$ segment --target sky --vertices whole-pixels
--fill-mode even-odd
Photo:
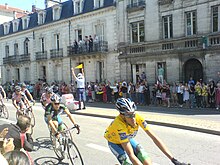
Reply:
[[[3,5],[6,3],[11,7],[15,7],[21,9],[29,11],[31,11],[32,7],[32,5],[36,5],[37,8],[45,9],[44,0],[0,0],[0,4]]]

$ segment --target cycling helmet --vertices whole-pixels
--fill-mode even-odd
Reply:
[[[135,103],[128,98],[127,99],[125,98],[119,98],[118,100],[117,98],[116,104],[116,108],[120,113],[124,115],[126,114],[135,112],[136,108],[136,107]]]
[[[21,87],[26,87],[26,85],[27,84],[23,83],[22,82]]]
[[[21,91],[21,87],[19,86],[15,86],[15,91],[20,92]]]
[[[59,96],[55,94],[52,96],[51,97],[51,101],[55,103],[61,103],[61,99],[60,96]]]

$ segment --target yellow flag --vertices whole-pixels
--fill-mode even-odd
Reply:
[[[81,64],[75,67],[76,68],[80,69],[83,68],[83,64]]]

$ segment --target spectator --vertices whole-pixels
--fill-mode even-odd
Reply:
[[[99,42],[99,39],[97,35],[95,33],[94,37],[94,41],[95,51],[98,51],[98,47],[100,46],[98,46]]]
[[[11,152],[6,152],[8,153],[4,154],[4,156],[8,162],[9,165],[30,165],[30,162],[28,157],[24,152],[20,151],[9,151]]]
[[[74,42],[74,51],[76,55],[78,52],[78,50],[79,46],[77,41],[75,39]]]
[[[91,35],[89,35],[89,52],[93,52],[93,39]]]
[[[31,136],[31,134],[29,134],[30,124],[31,126],[31,120],[30,118],[26,116],[20,115],[18,118],[17,123],[15,124],[6,124],[0,125],[0,130],[1,132],[4,128],[8,128],[8,132],[6,136],[4,137],[9,138],[13,138],[14,140],[15,150],[20,150],[22,148],[21,145],[21,139],[20,134],[25,132],[26,138],[24,142],[24,150],[29,151],[33,151],[33,140]]]

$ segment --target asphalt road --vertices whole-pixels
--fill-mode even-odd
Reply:
[[[212,135],[190,131],[179,129],[158,126],[150,125],[154,131],[166,144],[178,160],[189,162],[194,165],[218,165],[220,161],[219,155],[220,151],[220,141],[219,136]],[[83,157],[84,161],[86,165],[112,165],[118,163],[116,159],[113,155],[108,148],[106,141],[103,137],[104,132],[106,127],[111,123],[112,119],[101,118],[84,116],[78,115],[74,115],[74,117],[81,127],[82,132],[78,135],[73,133],[75,141]],[[32,156],[36,164],[69,164],[69,160],[65,160],[59,163],[54,152],[53,152],[49,138],[49,133],[43,119],[43,111],[40,105],[38,103],[34,108],[37,122],[35,127],[33,136],[35,140],[35,151],[31,153]],[[135,139],[141,144],[150,155],[154,163],[154,164],[167,165],[172,164],[154,144],[146,135],[141,129]],[[15,121],[15,109],[9,104],[7,104],[10,110],[10,116],[8,122]],[[65,114],[62,117],[67,124],[71,126],[71,124]],[[5,123],[6,121],[0,118],[0,123]],[[210,115],[211,119],[214,115]],[[209,116],[208,114],[205,115]]]

